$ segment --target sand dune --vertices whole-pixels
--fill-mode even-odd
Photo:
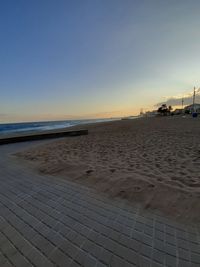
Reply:
[[[119,197],[127,200],[131,203],[139,202],[146,209],[156,209],[168,215],[185,222],[190,222],[200,223],[200,140],[200,119],[173,117],[165,118],[153,118],[111,122],[88,125],[89,135],[66,139],[57,141],[23,152],[17,154],[18,157],[34,162],[34,166],[42,173],[61,176],[68,179],[94,187],[98,191],[105,192],[112,197]]]

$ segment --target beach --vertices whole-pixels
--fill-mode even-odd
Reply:
[[[169,117],[141,118],[132,120],[125,120],[76,126],[69,129],[88,129],[89,134],[84,136],[66,138],[62,139],[58,139],[49,143],[15,154],[20,161],[37,171],[43,174],[52,175],[52,179],[59,177],[94,188],[98,194],[103,193],[112,198],[117,198],[122,199],[133,205],[138,204],[146,210],[157,211],[184,223],[200,223],[199,213],[200,209],[200,145],[199,141],[200,131],[200,120],[189,117],[183,118],[179,116]]]

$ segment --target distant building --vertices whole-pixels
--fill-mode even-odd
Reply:
[[[154,111],[147,111],[143,116],[149,117],[153,117],[158,115],[158,114],[157,110],[152,110]]]
[[[192,104],[190,105],[185,107],[184,109],[184,113],[192,113],[194,111],[198,113],[200,113],[200,104],[193,104],[195,105]]]
[[[172,113],[175,115],[179,115],[185,112],[184,111],[183,109],[175,109]]]

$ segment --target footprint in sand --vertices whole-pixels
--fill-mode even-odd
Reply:
[[[150,188],[154,188],[156,186],[153,184],[149,184],[148,187]]]
[[[133,191],[138,192],[142,191],[142,188],[137,186],[135,186],[134,188],[133,186]]]
[[[94,171],[91,169],[87,170],[86,172],[88,175],[92,173]]]

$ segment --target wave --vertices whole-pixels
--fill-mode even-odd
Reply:
[[[0,135],[10,134],[17,133],[35,132],[39,132],[57,129],[61,129],[77,125],[81,124],[85,124],[99,122],[109,121],[118,120],[116,119],[91,119],[89,120],[75,120],[57,121],[37,122],[16,123],[0,124]]]

